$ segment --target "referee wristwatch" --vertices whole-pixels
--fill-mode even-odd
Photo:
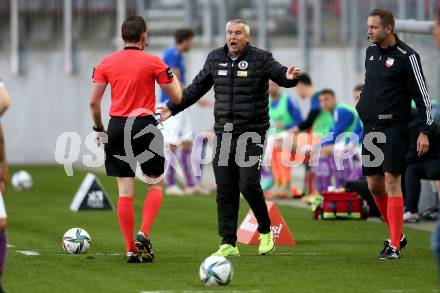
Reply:
[[[98,127],[93,126],[92,129],[96,132],[103,132],[104,130],[104,126],[102,125]]]

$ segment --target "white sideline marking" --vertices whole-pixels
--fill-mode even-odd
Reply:
[[[142,291],[139,293],[173,293],[176,291],[172,291],[169,290],[165,291]]]
[[[239,290],[227,290],[223,291],[215,290],[187,290],[177,291],[169,290],[165,290],[163,291],[142,291],[139,293],[173,293],[177,292],[190,293],[213,293],[217,292],[230,293],[259,293],[262,291],[260,290],[243,290],[245,291]]]
[[[416,292],[416,290],[414,289],[384,289],[379,292],[394,293],[411,292]],[[434,292],[436,292],[435,290]]]
[[[290,253],[276,253],[276,252],[273,254],[277,255],[275,254],[282,255],[322,255],[325,253],[311,252],[306,252]]]
[[[299,253],[293,252],[282,252],[276,253],[278,252],[274,252],[269,254],[270,255],[322,255],[325,253],[309,252],[297,252]],[[240,253],[240,255],[259,255],[256,253]]]
[[[123,256],[126,254],[118,253],[105,253],[99,252],[95,252],[93,253],[89,253],[79,254],[82,255],[87,255],[104,256]],[[74,254],[62,253],[57,253],[57,255],[72,255]]]
[[[7,248],[14,248],[15,246],[16,245],[7,244]]]
[[[16,252],[23,254],[27,256],[38,256],[41,255],[37,252],[31,251],[28,250],[24,251],[17,250]]]
[[[411,292],[417,292],[417,290],[415,289],[384,289],[380,290],[380,292],[393,293]],[[438,292],[438,290],[432,290],[432,292]]]
[[[322,255],[326,253],[312,252],[278,252],[280,253],[275,252],[270,255]],[[93,253],[87,253],[85,254],[100,256],[123,256],[126,254],[120,253],[108,253],[97,252]],[[170,292],[168,291],[142,291],[142,293],[155,293],[159,292],[163,293],[166,292]],[[239,253],[242,255],[259,255],[256,253]],[[70,254],[62,253],[57,254],[60,255],[68,255]],[[236,291],[239,292],[254,292],[252,291]],[[187,292],[191,292],[193,291],[189,291]],[[201,292],[205,292],[207,291],[203,291]]]

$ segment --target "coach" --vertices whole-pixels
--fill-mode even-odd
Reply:
[[[293,67],[287,68],[278,63],[269,52],[250,45],[250,27],[242,20],[238,19],[229,21],[226,26],[226,43],[224,47],[213,50],[208,56],[203,68],[188,87],[184,91],[181,104],[168,103],[162,114],[162,120],[176,114],[192,105],[214,86],[215,98],[215,104],[214,111],[215,123],[214,129],[217,137],[216,153],[213,164],[217,187],[218,234],[223,238],[221,246],[215,255],[227,256],[240,254],[236,245],[236,237],[240,192],[244,195],[257,219],[260,236],[259,254],[266,254],[274,250],[274,240],[273,235],[270,231],[270,221],[260,182],[260,165],[258,161],[250,165],[236,163],[250,157],[261,157],[263,153],[263,147],[265,134],[269,127],[268,99],[268,83],[269,79],[284,87],[294,87],[297,83],[296,78],[299,74],[299,70]],[[244,133],[258,135],[258,141],[250,139],[240,139]]]
[[[368,21],[368,36],[372,44],[366,49],[365,69],[366,67],[365,82],[359,102],[356,107],[364,126],[363,157],[363,171],[367,179],[369,188],[388,228],[390,235],[390,239],[385,241],[384,247],[379,254],[379,259],[400,259],[400,249],[407,245],[407,241],[402,232],[403,212],[403,200],[401,186],[401,176],[405,168],[405,159],[408,151],[409,137],[409,126],[411,107],[411,98],[415,101],[419,115],[423,123],[420,128],[420,133],[417,140],[417,152],[420,157],[429,150],[428,134],[433,131],[433,121],[431,113],[431,103],[426,86],[419,55],[411,48],[400,40],[394,33],[395,21],[393,14],[387,10],[376,9],[369,14]],[[374,150],[380,150],[384,156],[380,165],[369,165],[365,160],[370,157],[377,157]],[[370,138],[376,135],[376,139]]]

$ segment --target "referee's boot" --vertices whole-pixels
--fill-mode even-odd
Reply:
[[[386,252],[388,248],[391,244],[391,240],[389,239],[388,239],[384,241],[384,245],[383,249],[379,252],[378,257],[379,258]],[[403,233],[402,236],[400,240],[400,250],[401,250],[407,247],[408,243],[406,236]]]
[[[135,244],[138,249],[138,250],[142,257],[142,261],[145,262],[153,262],[154,260],[154,255],[153,248],[151,242],[148,238],[146,238],[143,232],[139,231],[137,235],[135,240]]]
[[[142,261],[142,259],[140,255],[138,254],[136,254],[132,252],[128,252],[125,258],[127,263],[141,263]],[[2,292],[1,290],[0,293]]]
[[[379,256],[379,259],[384,260],[389,260],[400,259],[400,251],[394,247],[390,245],[386,250],[384,253]]]
[[[274,235],[272,231],[268,232],[270,233],[262,234],[260,234],[259,238],[260,242],[259,249],[259,254],[262,255],[266,255],[272,252],[275,248],[275,242]]]
[[[214,256],[221,256],[225,257],[234,256],[240,256],[239,251],[237,246],[233,246],[232,244],[222,244],[217,251],[212,254]]]

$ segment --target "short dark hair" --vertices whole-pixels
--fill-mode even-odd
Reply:
[[[437,22],[439,22],[440,24],[440,6],[437,10],[436,17]]]
[[[129,16],[124,22],[122,25],[121,29],[122,37],[125,42],[137,42],[141,39],[141,35],[147,31],[147,27],[145,22],[143,18],[140,16]]]
[[[358,84],[354,87],[353,91],[361,91],[364,85],[362,84]]]
[[[395,18],[392,12],[388,10],[382,9],[375,9],[371,12],[370,12],[369,16],[378,16],[380,19],[382,26],[386,27],[387,26],[391,26],[392,32],[394,32],[395,28]]]
[[[176,30],[176,31],[174,35],[175,41],[176,44],[180,44],[184,42],[186,40],[190,39],[194,37],[194,33],[192,29],[188,28],[183,28]]]
[[[320,95],[330,95],[334,97],[335,97],[335,92],[331,89],[327,88],[322,90],[321,90],[319,94]]]
[[[311,86],[312,85],[312,81],[310,76],[306,73],[302,73],[296,78],[298,79],[298,83],[300,83],[307,86]]]

